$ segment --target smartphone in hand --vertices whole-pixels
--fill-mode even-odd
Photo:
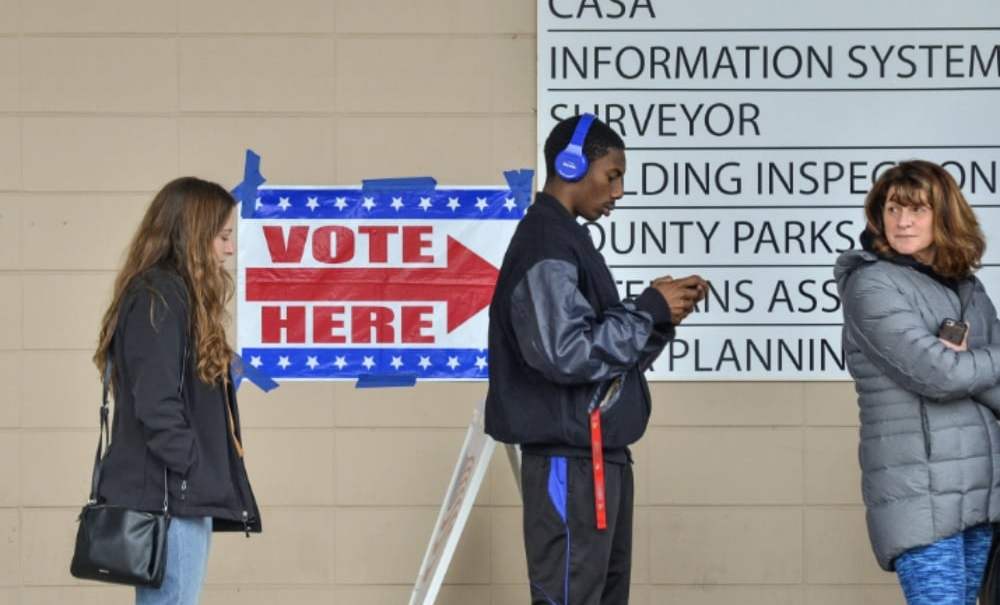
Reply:
[[[941,324],[939,328],[938,337],[956,345],[961,345],[965,338],[969,326],[964,322],[949,318],[946,318]]]

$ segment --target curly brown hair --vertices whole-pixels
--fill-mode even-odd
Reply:
[[[884,255],[895,255],[886,238],[883,219],[883,210],[888,201],[911,207],[926,205],[931,208],[933,215],[933,259],[931,267],[937,273],[948,278],[959,279],[967,277],[981,266],[981,259],[985,251],[985,239],[976,217],[952,175],[939,165],[923,160],[911,160],[900,163],[883,173],[877,180],[865,199],[865,214],[875,250]]]
[[[101,372],[105,370],[107,356],[118,319],[121,304],[134,280],[153,267],[160,267],[175,271],[182,277],[187,288],[189,309],[188,332],[191,336],[198,377],[207,384],[228,381],[228,368],[233,352],[226,339],[225,326],[228,320],[226,305],[233,294],[233,279],[227,270],[220,266],[212,245],[237,205],[231,194],[218,184],[193,177],[181,177],[166,184],[153,198],[129,246],[126,260],[115,281],[111,303],[102,320],[98,347],[92,360]],[[157,293],[160,299],[166,301],[161,293]]]

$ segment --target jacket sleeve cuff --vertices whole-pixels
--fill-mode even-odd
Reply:
[[[658,326],[672,324],[672,318],[669,306],[660,292],[654,288],[648,286],[640,295],[636,301],[636,307],[640,310],[647,312],[652,316],[654,324]]]

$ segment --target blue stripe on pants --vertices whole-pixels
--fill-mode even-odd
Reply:
[[[567,521],[567,513],[566,509],[568,496],[567,485],[567,469],[565,457],[552,457],[550,460],[550,469],[548,481],[548,490],[551,501],[565,524]]]
[[[940,540],[929,545],[908,550],[896,559],[895,565],[902,589],[908,605],[975,605],[989,554],[992,537],[992,527],[986,524],[970,528],[953,536]]]
[[[566,527],[566,547],[563,603],[569,605],[570,557],[570,536],[567,515],[568,488],[567,483],[567,461],[565,457],[551,457],[548,482],[549,497]]]

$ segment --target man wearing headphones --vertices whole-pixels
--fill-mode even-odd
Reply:
[[[609,214],[623,194],[625,166],[624,143],[617,133],[592,115],[586,114],[557,123],[544,144],[547,174],[543,188],[516,229],[505,256],[490,309],[489,346],[489,389],[486,405],[486,432],[499,441],[521,444],[525,544],[533,603],[547,605],[618,605],[628,603],[631,562],[633,491],[630,445],[643,436],[652,406],[644,373],[674,334],[674,329],[706,294],[708,285],[699,277],[657,279],[634,300],[622,302],[608,267],[578,217],[591,222]]]

